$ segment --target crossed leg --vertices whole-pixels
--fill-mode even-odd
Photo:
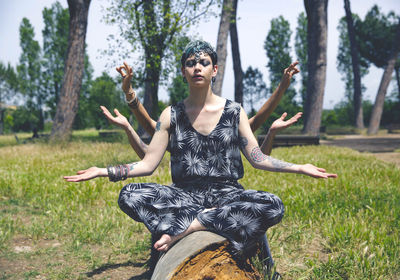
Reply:
[[[205,227],[195,218],[190,225],[185,231],[180,234],[175,236],[171,236],[167,234],[163,234],[159,240],[154,244],[154,248],[159,251],[166,251],[170,248],[171,248],[173,244],[187,235],[193,232],[198,231],[206,230],[206,227]],[[208,208],[210,209],[205,209],[201,212],[203,213],[207,212],[216,208]]]

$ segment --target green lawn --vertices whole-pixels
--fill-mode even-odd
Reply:
[[[143,225],[134,222],[119,210],[117,203],[119,191],[124,183],[110,183],[105,177],[82,183],[65,183],[61,177],[93,165],[102,166],[138,160],[124,137],[117,142],[101,142],[91,131],[89,137],[84,137],[85,133],[75,134],[73,142],[62,145],[50,145],[43,143],[30,143],[17,145],[7,136],[0,136],[0,279],[131,279],[142,279],[138,275],[145,271],[144,265],[149,253],[150,235]],[[268,231],[272,251],[278,270],[285,279],[398,279],[400,275],[400,185],[400,170],[393,165],[377,160],[373,156],[356,152],[348,149],[319,146],[307,147],[281,148],[274,150],[272,155],[278,158],[297,163],[311,162],[339,175],[338,179],[318,180],[300,175],[272,173],[255,170],[245,161],[245,176],[240,182],[247,188],[266,190],[281,197],[286,207],[285,217],[282,222]],[[151,177],[126,180],[130,182],[156,182],[166,184],[170,183],[168,155]]]

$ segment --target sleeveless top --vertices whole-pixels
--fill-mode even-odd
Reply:
[[[238,179],[242,178],[244,173],[240,152],[240,141],[238,128],[240,117],[240,105],[227,99],[222,114],[214,129],[207,135],[203,135],[194,129],[185,111],[185,107],[183,101],[171,106],[171,114],[170,137],[169,145],[171,157],[171,171],[172,179],[174,183],[183,187],[192,183],[196,183],[230,182],[235,183]]]

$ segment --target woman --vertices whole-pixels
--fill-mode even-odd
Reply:
[[[143,222],[150,231],[161,236],[154,246],[158,251],[166,251],[178,240],[192,232],[200,230],[210,230],[227,237],[230,241],[234,253],[241,254],[245,248],[263,235],[267,229],[280,221],[284,212],[282,201],[276,196],[267,192],[246,190],[236,181],[244,176],[240,154],[240,150],[255,168],[278,172],[287,172],[304,174],[317,178],[328,178],[337,176],[310,164],[297,165],[275,159],[262,153],[252,132],[245,112],[238,104],[215,95],[211,89],[211,83],[218,70],[216,53],[208,43],[201,41],[194,41],[187,46],[182,56],[182,73],[189,86],[189,96],[181,102],[164,110],[156,126],[155,133],[143,159],[135,163],[105,168],[92,167],[86,170],[78,171],[77,175],[64,177],[67,181],[76,182],[107,176],[113,181],[152,174],[160,162],[168,146],[171,153],[171,169],[173,184],[169,186],[147,183],[126,185],[121,191],[118,203],[124,212],[137,221]]]

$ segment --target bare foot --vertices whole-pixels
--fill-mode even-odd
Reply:
[[[159,251],[167,251],[170,247],[171,249],[172,245],[182,238],[191,233],[197,231],[201,230],[205,230],[206,228],[202,225],[200,223],[197,219],[194,219],[190,226],[183,232],[179,235],[173,236],[167,234],[163,234],[159,240],[154,244],[154,248]]]
[[[159,251],[167,251],[176,241],[180,239],[180,238],[177,237],[180,235],[176,236],[171,236],[167,234],[163,234],[159,240],[154,244],[154,248]]]

